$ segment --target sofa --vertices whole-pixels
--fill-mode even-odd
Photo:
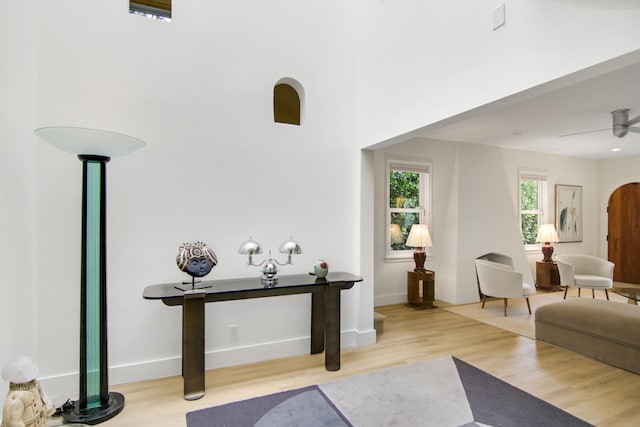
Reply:
[[[535,333],[536,339],[561,347],[614,366],[636,373],[640,374],[640,307],[633,305],[600,299],[577,298],[549,304],[538,308],[535,312]]]

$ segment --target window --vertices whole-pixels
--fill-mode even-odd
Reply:
[[[388,231],[386,235],[387,258],[403,258],[412,257],[415,248],[406,246],[405,243],[407,239],[412,225],[420,223],[430,224],[429,217],[430,207],[429,199],[430,187],[429,178],[430,164],[425,164],[389,161],[387,167],[387,217]]]
[[[532,245],[536,244],[536,239],[539,228],[546,216],[547,184],[547,178],[545,175],[521,172],[520,175],[520,186],[519,190],[520,200],[520,222],[523,241],[523,245]]]
[[[171,4],[172,0],[130,0],[130,13],[160,20],[171,21]]]

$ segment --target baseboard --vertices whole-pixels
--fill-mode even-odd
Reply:
[[[341,347],[344,348],[360,347],[377,343],[376,342],[376,332],[374,328],[363,331],[353,330],[347,331],[343,331],[341,337]]]
[[[407,296],[406,292],[401,294],[393,294],[377,296],[374,297],[374,307],[407,303]]]
[[[291,339],[238,347],[209,351],[205,353],[205,369],[208,370],[300,355],[309,354],[310,348],[310,337],[301,337]],[[181,356],[109,367],[109,386],[180,375],[181,375]],[[60,375],[38,378],[42,386],[56,407],[60,405],[68,399],[77,400],[79,374],[75,372]],[[376,343],[376,334],[374,329],[364,331],[350,330],[341,332],[341,348],[357,347]]]

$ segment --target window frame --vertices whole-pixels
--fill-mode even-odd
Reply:
[[[172,6],[171,1],[136,0],[129,0],[129,13],[135,15],[142,16],[168,22],[171,22],[172,18]]]
[[[519,171],[518,188],[518,210],[519,226],[523,245],[526,251],[537,251],[540,249],[540,245],[537,241],[531,244],[524,243],[524,236],[522,228],[523,222],[522,218],[523,214],[534,214],[538,215],[538,229],[543,224],[547,223],[548,213],[548,176],[545,172],[521,170]],[[537,209],[531,210],[522,210],[522,181],[537,181],[538,185]]]
[[[385,176],[385,249],[385,261],[389,262],[400,261],[405,261],[413,259],[414,248],[402,250],[391,250],[391,235],[390,231],[391,217],[393,213],[418,213],[420,216],[420,223],[427,224],[432,238],[432,243],[434,241],[432,228],[431,213],[431,208],[433,172],[432,163],[425,161],[412,161],[393,158],[386,159]],[[420,173],[419,206],[415,208],[394,208],[389,206],[391,187],[390,174],[392,170],[396,170]],[[428,259],[431,259],[431,247],[425,248]]]

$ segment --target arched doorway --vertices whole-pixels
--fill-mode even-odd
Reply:
[[[618,187],[610,196],[607,209],[608,217],[608,259],[615,264],[614,275],[614,281],[629,283],[640,284],[640,183],[636,182]]]

